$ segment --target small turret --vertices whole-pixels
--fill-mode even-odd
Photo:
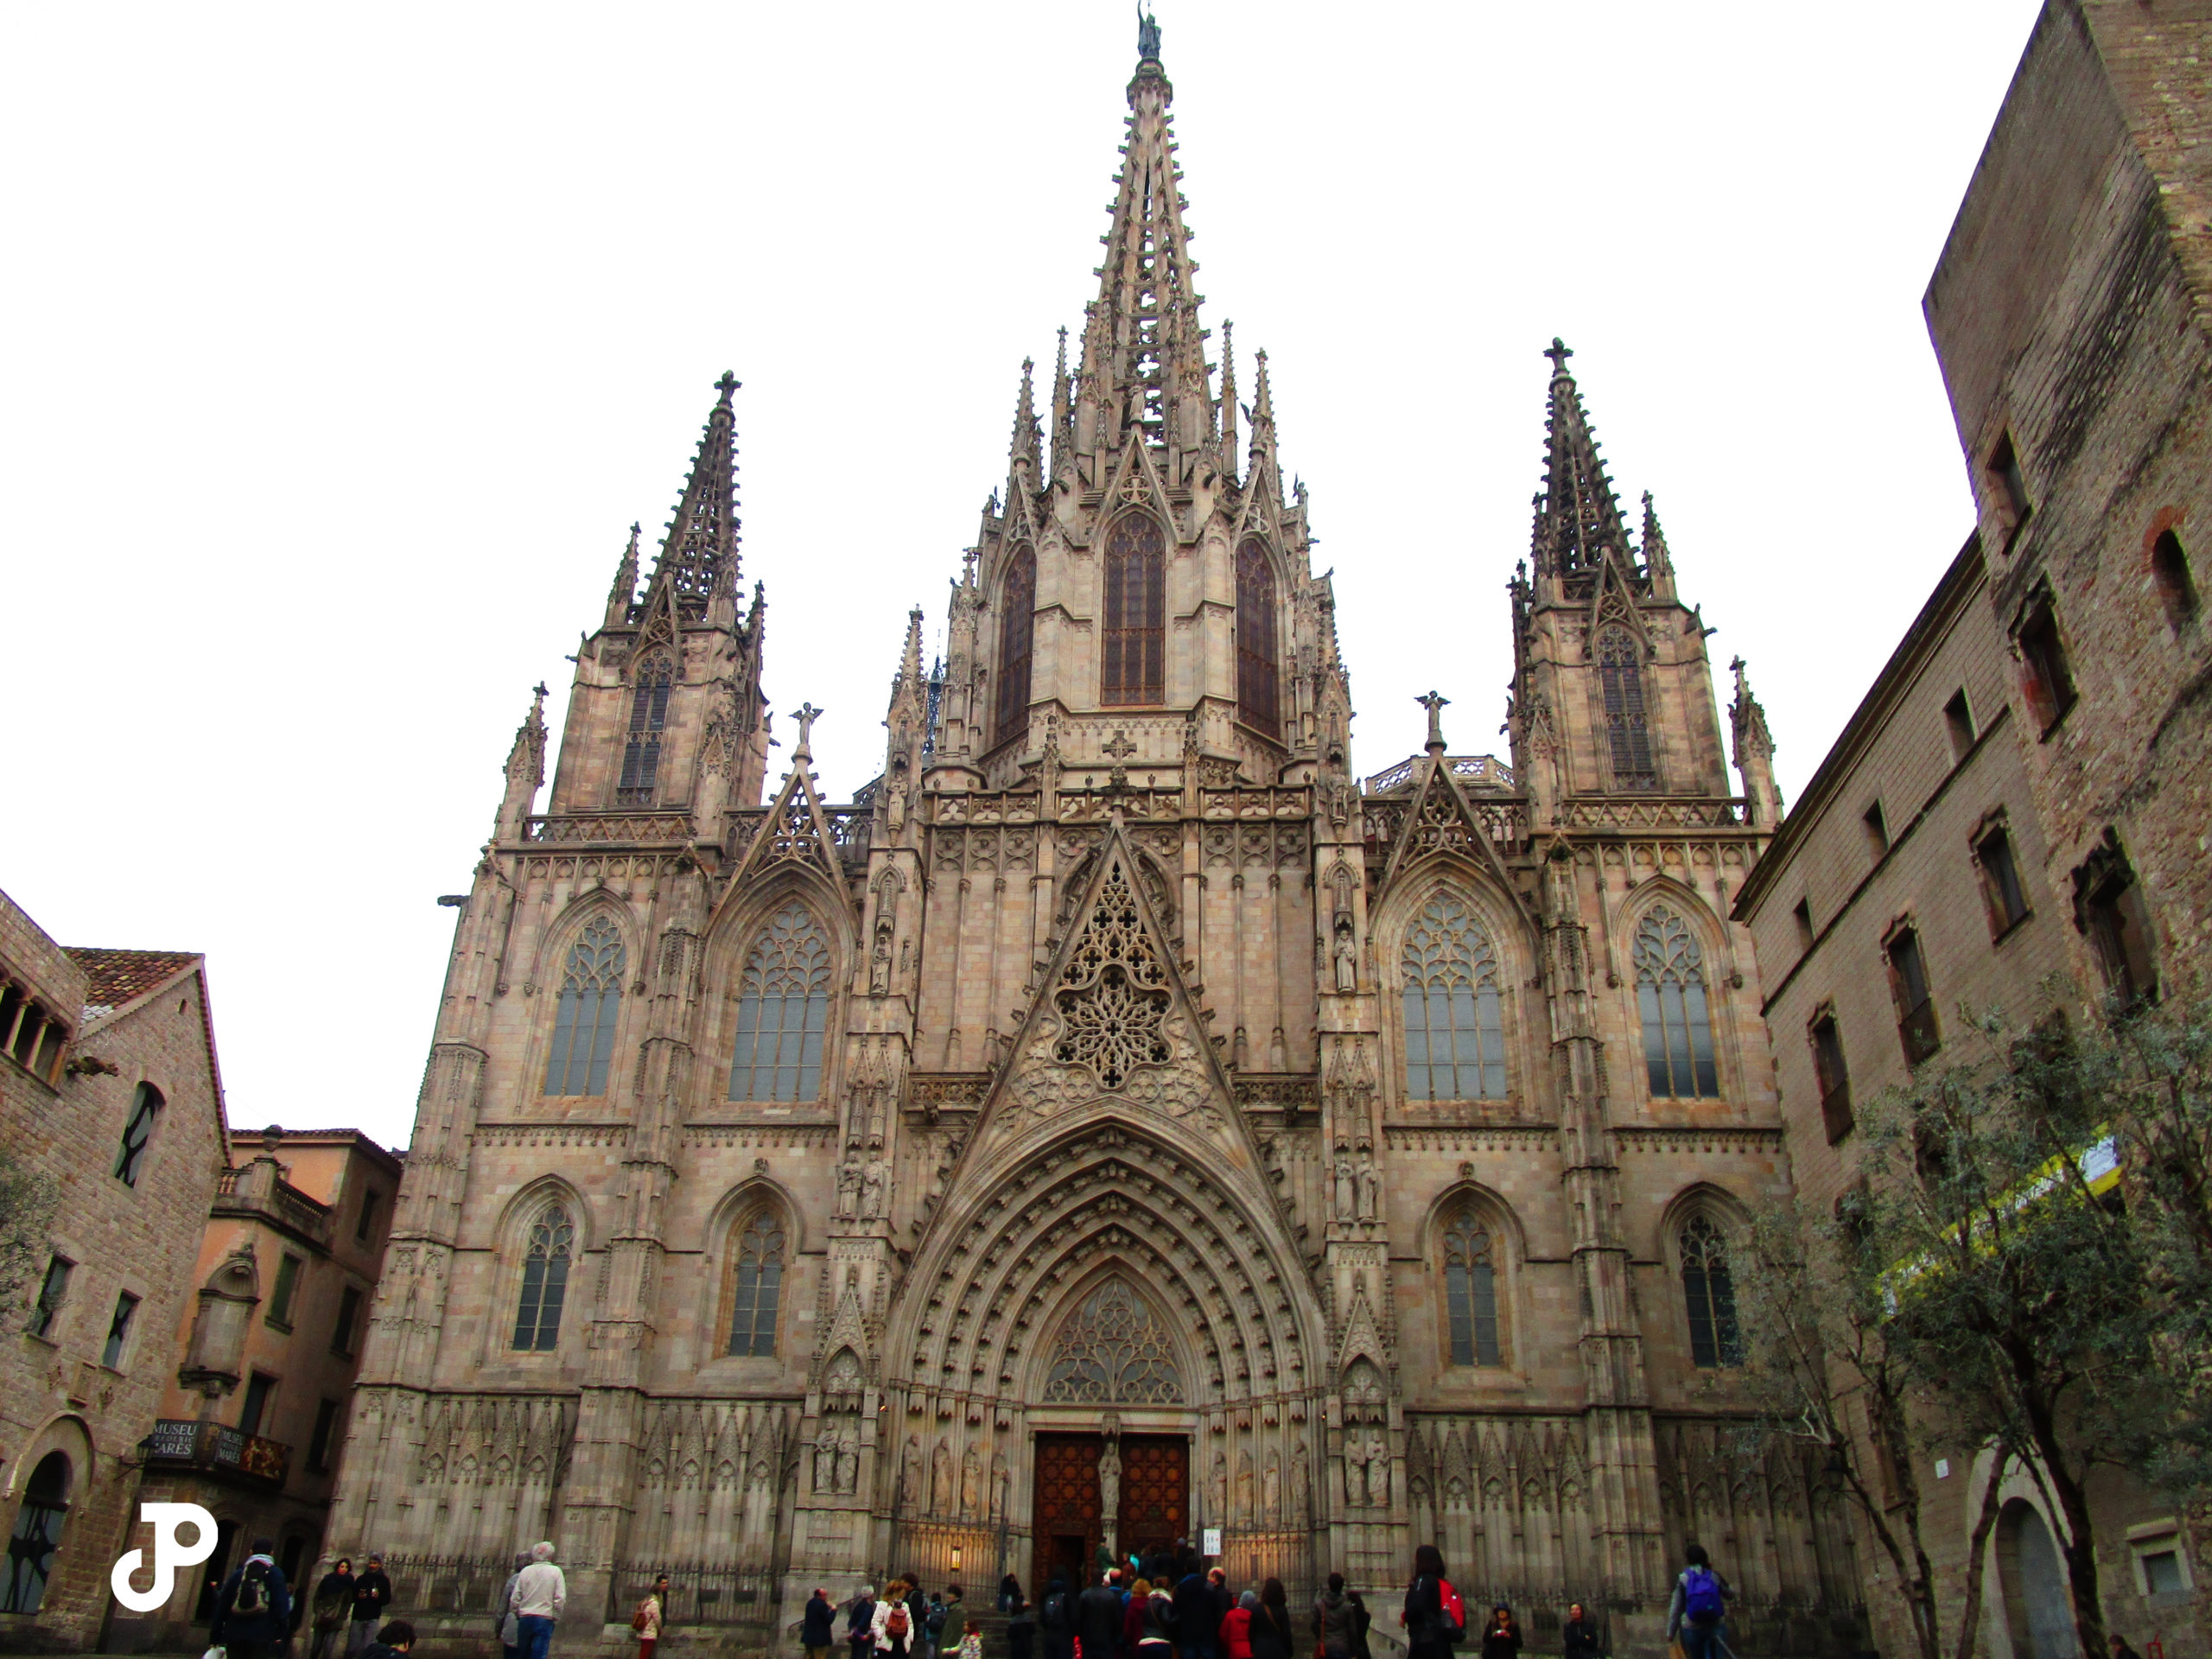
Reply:
[[[1671,600],[1675,598],[1674,571],[1669,551],[1656,514],[1651,493],[1646,490],[1643,496],[1643,518],[1641,543],[1644,573],[1655,599]]]
[[[1220,462],[1225,481],[1234,486],[1238,476],[1237,437],[1237,416],[1233,346],[1233,322],[1224,321],[1221,390],[1219,399],[1219,447]]]
[[[609,594],[604,626],[612,627],[626,624],[635,599],[639,564],[640,524],[634,522],[630,528],[626,548],[620,561]]]
[[[505,766],[505,789],[495,825],[494,839],[504,842],[520,841],[537,791],[544,781],[544,760],[549,734],[543,710],[549,690],[542,682],[535,687],[533,704],[518,729]]]
[[[1747,803],[1747,817],[1751,823],[1770,830],[1780,824],[1783,805],[1773,777],[1772,760],[1775,747],[1764,710],[1749,687],[1744,661],[1740,656],[1732,659],[1730,666],[1734,677],[1734,696],[1729,709],[1734,749],[1734,763],[1741,778]]]

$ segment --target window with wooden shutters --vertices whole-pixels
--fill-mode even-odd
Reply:
[[[556,1348],[575,1241],[575,1228],[567,1209],[556,1201],[539,1211],[529,1231],[512,1347],[519,1351],[552,1351]]]
[[[672,679],[672,667],[667,657],[655,654],[639,664],[634,676],[631,710],[617,794],[618,804],[648,806],[653,802]]]
[[[1036,574],[1034,553],[1027,545],[1016,548],[1008,563],[1001,589],[994,743],[1006,741],[1026,728],[1031,691]]]
[[[625,950],[614,924],[604,914],[592,918],[571,948],[556,1001],[556,1017],[543,1092],[549,1096],[594,1096],[605,1094],[625,967]]]
[[[1101,681],[1101,702],[1107,705],[1159,704],[1164,701],[1165,540],[1159,521],[1141,512],[1131,512],[1116,520],[1108,535],[1105,556],[1105,619]]]
[[[1619,789],[1648,790],[1657,787],[1641,671],[1642,649],[1630,631],[1617,626],[1605,630],[1599,639],[1599,662],[1613,783]]]
[[[1279,737],[1281,728],[1279,659],[1275,581],[1265,547],[1256,539],[1248,539],[1240,546],[1236,561],[1236,607],[1237,683],[1240,717],[1244,723],[1270,737]]]

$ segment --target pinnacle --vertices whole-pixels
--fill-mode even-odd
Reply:
[[[733,395],[741,384],[727,371],[715,384],[719,395],[702,435],[684,489],[653,569],[652,588],[671,587],[677,607],[686,620],[702,620],[716,592],[733,593],[740,564],[735,493],[736,457]]]
[[[1553,359],[1554,371],[1548,387],[1547,474],[1544,491],[1538,498],[1534,539],[1538,570],[1565,575],[1597,568],[1609,550],[1626,560],[1630,552],[1628,537],[1575,382],[1564,365],[1570,351],[1557,338],[1544,355]]]

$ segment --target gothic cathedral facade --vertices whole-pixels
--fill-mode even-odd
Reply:
[[[779,1633],[817,1582],[843,1596],[874,1573],[1024,1583],[1213,1529],[1231,1578],[1402,1585],[1414,1544],[1437,1541],[1469,1596],[1610,1607],[1616,1643],[1653,1651],[1681,1544],[1707,1541],[1778,1651],[1846,1645],[1858,1580],[1817,1466],[1743,1452],[1731,1249],[1790,1184],[1748,934],[1726,918],[1778,816],[1765,721],[1738,676],[1733,789],[1701,626],[1649,506],[1632,537],[1610,491],[1562,346],[1553,348],[1547,467],[1529,558],[1512,581],[1511,762],[1448,753],[1433,697],[1424,752],[1361,779],[1329,577],[1311,573],[1306,492],[1285,486],[1264,353],[1243,408],[1230,350],[1209,363],[1155,34],[1137,67],[1100,289],[1040,416],[1025,364],[1006,481],[950,593],[944,663],[925,668],[917,610],[892,689],[882,774],[847,804],[819,798],[804,709],[785,772],[771,768],[760,592],[740,604],[732,382],[724,378],[667,540],[643,583],[634,529],[599,628],[582,647],[545,810],[543,693],[515,737],[496,825],[461,909],[345,1459],[331,1551],[377,1548],[454,1610],[536,1537],[557,1542],[575,1605],[620,1618],[654,1571],[671,1570],[695,1631],[747,1605]]]

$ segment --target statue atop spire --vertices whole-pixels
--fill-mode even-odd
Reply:
[[[1138,49],[1140,61],[1159,62],[1160,49],[1160,29],[1155,18],[1140,4],[1138,10]]]

